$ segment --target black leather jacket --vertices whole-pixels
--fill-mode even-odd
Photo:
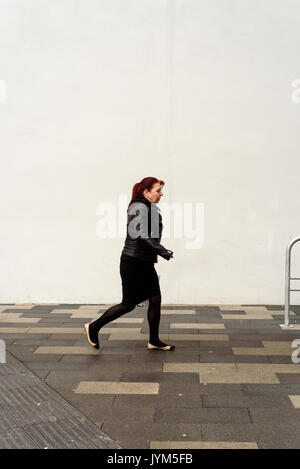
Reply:
[[[156,204],[153,204],[144,197],[136,197],[130,204],[128,208],[127,234],[124,247],[122,251],[121,256],[123,255],[135,257],[145,261],[157,263],[157,255],[159,255],[168,261],[173,253],[160,244],[163,226],[161,214]]]

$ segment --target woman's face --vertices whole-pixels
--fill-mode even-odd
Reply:
[[[160,183],[155,183],[150,191],[149,192],[146,188],[144,191],[144,197],[148,199],[151,203],[158,203],[163,195],[162,191],[162,187]]]

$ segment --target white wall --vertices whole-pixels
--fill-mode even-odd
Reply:
[[[156,266],[161,279],[163,303],[202,303],[283,304],[284,257],[287,241],[300,234],[299,159],[300,104],[292,102],[292,82],[300,76],[300,0],[126,0],[0,0],[0,81],[2,88],[0,108],[1,175],[0,184],[1,236],[0,245],[0,302],[110,303],[121,301],[119,259],[125,238],[100,239],[96,232],[98,204],[109,201],[117,207],[120,194],[130,197],[133,184],[147,176],[155,176],[166,181],[163,202],[168,203],[203,203],[205,211],[204,242],[202,249],[186,249],[186,239],[162,239],[162,244],[174,251],[174,259],[168,262],[161,258]],[[291,303],[299,302],[300,294],[295,293]],[[294,265],[300,277],[300,261]]]

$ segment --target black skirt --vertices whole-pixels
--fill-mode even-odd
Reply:
[[[158,276],[153,263],[144,261],[132,256],[129,256],[122,254],[120,260],[120,272],[122,283],[122,303],[129,306],[134,306],[151,297],[160,293],[160,288]]]

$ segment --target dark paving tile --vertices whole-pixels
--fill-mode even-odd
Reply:
[[[228,408],[251,408],[249,407],[258,408],[293,408],[291,401],[287,396],[268,396],[264,395],[254,396],[237,395],[231,394],[233,395],[215,395],[203,396],[203,407],[211,407],[215,408],[219,407]]]
[[[242,386],[239,384],[210,384],[212,383],[205,384],[201,383],[199,386],[199,393],[204,396],[205,395],[229,395],[233,394],[235,395],[239,394],[243,394]]]
[[[292,341],[295,337],[288,336],[283,333],[284,334],[279,333],[275,334],[276,333],[271,334],[266,333],[262,333],[260,334],[261,338],[261,341],[282,341],[287,342]]]
[[[176,323],[192,323],[196,322],[196,317],[193,315],[182,315],[176,314],[176,318],[175,315],[165,315],[167,316],[162,315],[161,318],[160,324],[167,323],[165,324]]]
[[[85,364],[72,363],[50,362],[38,362],[34,361],[32,362],[26,361],[25,360],[24,365],[32,371],[36,373],[38,371],[44,371],[49,373],[51,371],[74,371],[79,372],[86,371],[87,368]]]
[[[289,373],[276,373],[276,375],[281,383],[284,384],[300,384],[300,372],[299,374]]]
[[[246,312],[245,311],[241,309],[242,310],[230,310],[222,311],[220,312],[224,315],[228,314],[232,315],[234,314],[241,315],[241,314],[246,316]]]
[[[49,335],[45,334],[38,334],[30,335],[27,333],[0,333],[0,338],[3,339],[12,339],[16,340],[21,339],[28,339],[29,337],[33,337],[36,339],[40,339],[42,340],[46,338],[49,338]]]
[[[299,424],[293,422],[290,426],[279,422],[275,425],[270,422],[266,422],[263,425],[255,424],[203,424],[202,427],[203,440],[208,441],[216,441],[257,442],[258,448],[263,449],[278,449],[293,448],[298,449],[300,445],[299,433]]]
[[[172,397],[168,395],[164,394],[159,394],[155,405],[156,409],[160,408],[164,408],[170,405],[170,401],[173,408],[196,408],[194,407],[201,408],[202,404],[201,396],[197,394],[179,393],[177,395]]]
[[[53,334],[48,335],[49,341],[53,342],[53,345],[56,345],[56,342],[59,341],[64,341],[69,342],[69,345],[73,345],[71,344],[78,340],[79,334],[77,333],[53,333]],[[34,337],[36,337],[36,334],[34,334]],[[44,336],[45,338],[45,333]]]
[[[167,326],[160,327],[159,332],[160,330],[160,334],[185,334],[194,335],[199,333],[199,331],[195,329],[188,329],[174,328],[173,326],[171,329],[169,325],[165,325]],[[148,333],[149,329],[149,327],[147,326],[143,326],[141,329],[141,333]]]
[[[37,305],[28,310],[28,309],[24,312],[30,312],[28,311],[35,312],[40,312],[49,313],[54,309],[58,308],[60,306],[53,306],[51,305],[47,306],[41,305]]]
[[[230,339],[230,346],[232,347],[236,347],[243,348],[241,347],[249,348],[253,347],[254,348],[264,348],[264,347],[261,340],[251,341],[253,340],[233,340],[231,341]]]
[[[265,395],[269,396],[274,395],[274,396],[279,395],[295,395],[300,394],[300,384],[242,384],[242,390],[244,394],[249,395]]]
[[[209,356],[210,357],[214,357],[216,360],[216,362],[222,362],[222,358],[225,357],[224,359],[225,361],[227,356],[227,361],[231,359],[228,357],[232,357],[232,362],[236,361],[234,359],[235,355],[233,353],[231,348],[225,349],[227,350],[220,349],[216,349],[213,347],[202,347],[200,351],[200,360],[198,361],[202,362],[204,357],[210,360]]]
[[[132,441],[137,443],[141,441],[164,441],[168,440],[173,441],[201,441],[201,426],[198,424],[184,424],[176,423],[178,424],[162,423],[131,423],[120,425],[120,423],[110,423],[106,422],[101,426],[101,430],[110,436],[112,435],[120,442]]]
[[[278,364],[292,364],[291,356],[268,356],[268,359],[269,363]]]
[[[64,318],[64,322],[60,323],[61,327],[63,327],[70,328],[68,327],[77,328],[78,330],[78,332],[82,332],[84,329],[84,324],[89,321],[84,320],[86,319],[76,318],[72,318],[68,319]]]
[[[100,360],[98,355],[63,355],[59,361],[61,362],[59,363],[86,363],[87,365],[91,365],[96,363],[100,363]],[[101,360],[103,361],[103,356],[101,356]]]
[[[144,423],[148,424],[154,421],[155,408],[144,408],[142,412],[139,408],[115,408],[110,405],[100,405],[101,401],[98,399],[98,395],[93,395],[92,399],[90,395],[88,400],[82,399],[76,403],[76,408],[94,422],[109,423],[119,425],[124,425],[124,423]]]
[[[284,318],[284,312],[280,312],[276,313],[272,313],[272,316],[274,320],[279,321],[277,320],[282,320],[283,322]]]
[[[198,381],[198,383],[191,383],[190,382],[188,386],[185,385],[184,381],[178,382],[171,381],[167,382],[161,382],[159,386],[159,394],[161,395],[165,395],[176,396],[179,394],[191,395],[195,394],[196,395],[200,395],[200,389],[201,385]]]
[[[34,346],[48,346],[53,345],[48,337],[44,335],[44,337],[39,339],[34,335],[30,336],[27,333],[27,339],[15,339],[13,343],[13,345]],[[55,342],[55,346],[68,346],[75,345],[74,341],[60,340],[56,340]]]
[[[167,354],[163,357],[163,361],[166,363],[188,363],[190,362],[195,363],[199,363],[199,356],[200,358],[199,350],[195,349],[195,351],[191,351],[178,353],[179,351],[177,350],[171,353]]]
[[[251,341],[251,336],[254,336],[258,338],[260,337],[260,334],[259,334],[254,330],[250,328],[244,328],[240,330],[239,328],[235,328],[227,327],[225,323],[225,329],[223,329],[223,333],[229,336],[234,338],[236,336],[246,337],[249,336]]]
[[[107,324],[107,327],[111,328],[120,329],[132,329],[141,328],[145,326],[146,329],[149,330],[149,328],[148,324],[142,323],[117,323],[111,322]],[[101,330],[105,331],[105,327]]]
[[[66,327],[66,317],[61,317],[61,316],[57,318],[51,317],[43,318],[38,322],[39,327],[46,327],[49,325],[50,328],[52,326],[57,327],[62,326]],[[72,327],[71,324],[72,321],[70,320],[67,327]]]
[[[194,383],[190,383],[188,387],[179,382],[161,382],[159,388],[159,396],[160,402],[164,397],[165,402],[163,407],[169,407],[171,402],[172,407],[191,407],[198,408],[202,407],[202,396],[200,392],[201,385]],[[162,407],[160,403],[155,407]]]
[[[38,305],[31,309],[36,309],[41,308],[45,309],[49,308],[54,309],[78,309],[83,304],[69,304],[71,303],[65,304],[61,303],[58,305]]]
[[[231,320],[223,319],[223,323],[224,323],[226,329],[233,329],[231,330],[238,329],[239,331],[248,330],[252,330],[256,332],[257,326],[253,327],[249,324],[250,321],[243,320],[241,321],[235,320]]]
[[[232,345],[227,341],[201,341],[200,339],[200,353],[204,350],[216,350],[214,351],[220,350],[229,355],[232,351]]]
[[[263,337],[266,334],[280,334],[278,326],[270,327],[269,325],[268,327],[254,328],[257,333],[262,335]],[[281,335],[278,335],[278,337],[281,337]]]
[[[101,354],[101,349],[98,355],[75,355],[77,354],[71,355],[64,355],[60,361],[65,363],[68,362],[75,362],[92,364],[99,363],[99,367],[103,362],[109,362],[112,367],[114,362],[121,362],[125,363],[129,362],[130,354],[124,354],[120,355],[116,354]]]
[[[159,382],[157,383],[166,382],[179,382],[183,381],[186,383],[199,383],[199,373],[186,373],[152,372],[126,372],[122,374],[120,381],[125,382]]]
[[[250,306],[255,307],[256,306],[261,307],[259,306],[263,306],[265,305],[257,304],[241,304],[241,307],[249,307]]]
[[[144,347],[139,347],[141,348],[136,348],[131,354],[130,362],[137,361],[153,362],[157,362],[164,361],[165,358],[168,354],[171,355],[175,353],[175,351],[158,351],[160,350],[152,351],[146,349],[148,348]]]
[[[158,405],[160,398],[162,402],[165,401],[164,396],[160,396],[157,394],[137,394],[133,395],[123,394],[117,394],[115,398],[113,405],[115,407],[120,407],[122,408],[125,407],[127,408],[136,407],[140,409],[151,407],[149,408],[154,408]]]
[[[198,324],[205,323],[212,323],[210,324],[222,323],[223,321],[222,317],[220,315],[216,315],[212,317],[207,315],[197,315],[195,318],[195,319]],[[179,320],[178,321],[179,323]]]
[[[281,408],[277,409],[269,408],[271,409],[262,408],[264,409],[258,408],[249,408],[249,410],[252,422],[263,425],[267,422],[280,422],[283,424],[288,425],[294,423],[298,424],[298,427],[300,431],[300,409],[290,409],[286,408],[282,409]]]
[[[160,351],[152,351],[147,355],[136,353],[132,354],[130,359],[130,363],[138,363],[142,362],[155,363],[171,363],[169,362],[178,363],[183,363],[192,361],[193,362],[199,362],[199,354],[179,354],[175,355],[175,351],[166,352]]]
[[[228,333],[228,331],[226,331],[226,334],[229,336],[229,340],[232,342],[237,342],[235,341],[241,342],[246,341],[244,342],[255,343],[259,343],[261,347],[262,345],[262,340],[264,340],[261,335],[257,334],[244,334],[246,333],[240,334],[236,334],[238,333],[232,334]]]
[[[156,410],[155,422],[160,423],[167,422],[178,423],[222,423],[251,423],[249,413],[247,409],[219,408],[183,408],[185,409],[168,407]]]
[[[109,340],[109,335],[103,336],[105,335],[101,334],[99,336],[100,345],[108,349],[118,348],[122,349],[129,348],[135,347],[133,348],[140,347],[146,349],[147,343],[145,340],[144,344],[142,341],[126,340]]]
[[[229,355],[230,354],[223,355],[223,353],[218,352],[214,351],[213,353],[200,353],[200,362],[203,363],[259,363],[270,363],[267,356],[260,356],[240,355],[233,355],[235,354]]]
[[[194,308],[197,312],[205,313],[203,312],[209,313],[213,312],[218,313],[220,312],[220,307],[218,306],[199,306],[195,305]]]
[[[281,322],[282,322],[282,318],[277,320],[261,319],[256,319],[248,320],[249,324],[250,322],[251,327],[255,328],[270,327],[275,326],[278,328]]]

